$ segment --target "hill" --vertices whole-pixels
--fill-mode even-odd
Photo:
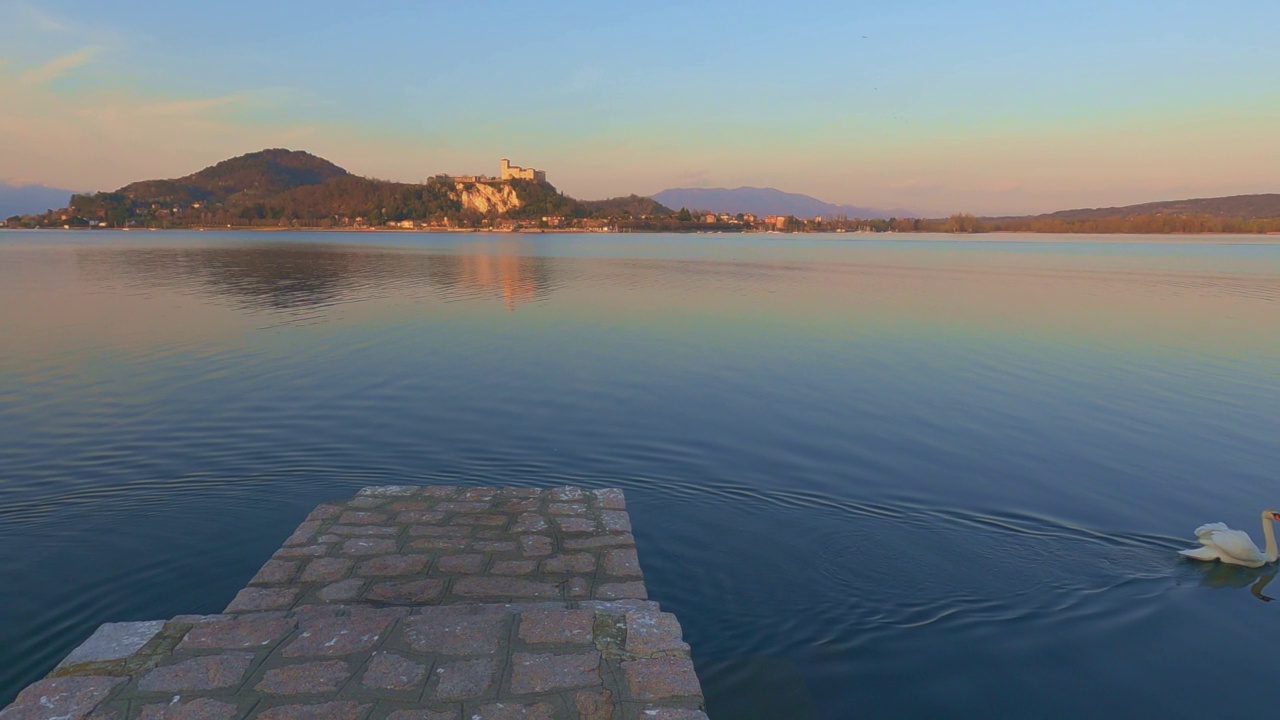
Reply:
[[[72,191],[37,185],[16,186],[0,183],[0,219],[16,216],[45,212],[47,209],[64,207],[73,193]]]
[[[1275,218],[1280,217],[1280,194],[1256,194],[1155,202],[1117,207],[1072,209],[1032,216],[1036,218],[1064,220],[1091,220],[1107,218],[1128,218],[1155,215],[1170,215],[1183,216],[1196,215],[1223,218],[1248,219]]]
[[[820,216],[828,218],[841,216],[874,219],[895,217],[914,217],[908,212],[828,203],[807,195],[785,192],[771,188],[740,187],[735,189],[715,188],[679,188],[664,190],[654,195],[653,199],[668,207],[729,214],[750,213],[758,216],[777,215],[791,215],[801,218],[811,218]]]
[[[1156,202],[1114,207],[1073,209],[1031,216],[972,218],[968,225],[980,231],[1004,231],[1070,233],[1137,233],[1156,234],[1179,233],[1271,233],[1280,231],[1280,194],[1256,194]]]
[[[305,152],[280,149],[269,149],[226,160],[187,176],[175,179],[142,181],[125,186],[116,192],[131,199],[181,205],[195,202],[234,203],[263,200],[296,188],[315,185],[350,175],[346,170],[328,161]]]

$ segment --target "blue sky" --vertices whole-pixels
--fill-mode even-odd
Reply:
[[[182,175],[235,154],[276,146],[310,150],[360,174],[416,182],[438,172],[493,172],[500,157],[545,169],[558,188],[584,199],[684,186],[773,186],[833,201],[932,212],[1014,213],[1182,197],[1280,191],[1280,41],[1280,2],[1098,2],[718,2],[609,5],[572,1],[550,7],[504,2],[383,2],[371,10],[353,3],[233,1],[214,4],[0,0],[0,25],[8,28],[0,59],[0,179],[86,189],[113,188],[138,178]]]

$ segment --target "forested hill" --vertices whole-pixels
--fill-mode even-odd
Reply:
[[[350,176],[346,170],[326,160],[305,152],[280,149],[269,149],[226,160],[185,177],[169,180],[152,180],[133,183],[120,189],[118,193],[139,201],[181,204],[195,202],[218,203],[235,203],[260,201],[299,187],[321,184],[332,179]]]
[[[1241,219],[1280,218],[1280,195],[1275,193],[1155,202],[1116,207],[1075,209],[1054,212],[1019,219],[1084,220],[1110,218],[1130,218],[1155,215],[1171,215],[1184,216],[1193,215]],[[992,218],[1002,220],[1015,218]]]
[[[302,151],[271,149],[232,158],[182,178],[136,182],[111,193],[72,196],[69,212],[37,219],[36,225],[81,225],[168,227],[223,225],[233,226],[312,227],[375,226],[392,223],[446,224],[453,227],[489,227],[499,220],[549,222],[543,218],[581,219],[626,218],[671,214],[670,210],[651,199],[635,196],[585,202],[566,196],[544,181],[524,180],[457,181],[441,176],[422,184],[398,183],[357,176],[326,160]]]
[[[1032,216],[972,218],[970,224],[977,231],[1013,231],[1087,233],[1280,233],[1280,194],[1257,194],[1156,202],[1116,207],[1074,209]]]

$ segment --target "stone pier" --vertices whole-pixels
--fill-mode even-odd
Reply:
[[[431,720],[706,720],[700,686],[677,620],[648,599],[621,490],[427,487],[365,488],[351,500],[320,505],[218,616],[181,616],[168,621],[105,624],[46,677],[24,690],[0,716],[0,720],[239,720],[244,719]]]

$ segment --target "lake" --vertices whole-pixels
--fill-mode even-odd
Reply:
[[[1270,678],[1280,623],[1280,583],[1266,587],[1274,573],[1182,560],[1197,524],[1222,520],[1261,541],[1260,511],[1280,505],[1280,245],[1239,238],[831,236],[0,232],[0,707],[104,622],[219,612],[314,505],[378,483],[624,487],[651,596],[682,621],[714,718],[1238,717],[1271,712]]]

